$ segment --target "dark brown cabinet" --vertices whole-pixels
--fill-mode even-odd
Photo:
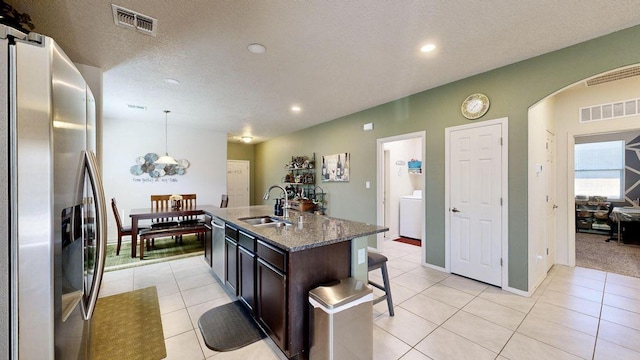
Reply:
[[[225,284],[251,311],[256,320],[260,323],[277,346],[290,358],[308,358],[309,318],[308,292],[320,284],[337,279],[347,278],[350,274],[351,266],[350,242],[343,242],[292,252],[284,250],[263,239],[250,234],[250,230],[237,230],[227,223],[225,233],[225,245],[226,269]]]
[[[237,268],[237,242],[231,238],[227,237],[225,240],[226,266],[226,270],[225,283],[235,295],[238,295]]]
[[[241,301],[254,313],[255,309],[255,288],[256,272],[255,238],[252,236],[240,231],[239,235],[238,248],[238,295]]]
[[[277,345],[284,350],[288,348],[286,339],[287,329],[287,278],[285,273],[286,259],[286,254],[282,251],[260,241],[258,241],[257,248],[258,255],[257,266],[257,317]]]

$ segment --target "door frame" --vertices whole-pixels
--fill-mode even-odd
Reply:
[[[502,238],[501,250],[502,266],[502,276],[501,287],[504,289],[508,288],[508,270],[509,266],[508,251],[508,216],[509,212],[508,203],[508,176],[509,172],[508,163],[508,117],[501,118],[445,128],[445,208],[443,209],[445,220],[445,271],[451,272],[451,245],[450,222],[450,178],[450,156],[451,152],[450,145],[450,137],[452,132],[486,126],[500,124],[502,128],[502,143],[501,152],[502,162],[502,194],[501,192],[502,202],[501,232]]]
[[[386,184],[385,177],[385,173],[389,171],[385,165],[384,146],[385,143],[418,138],[421,138],[422,166],[423,187],[422,206],[423,212],[422,221],[422,237],[421,248],[424,249],[426,242],[426,211],[425,206],[426,200],[426,174],[425,170],[426,164],[426,131],[420,131],[409,133],[388,137],[376,139],[377,153],[377,167],[376,192],[377,224],[381,226],[385,223],[385,188]],[[384,233],[378,233],[376,237],[376,249],[382,252],[384,241]],[[422,263],[426,263],[426,252],[421,250]]]
[[[546,129],[547,139],[546,137],[547,150],[545,155],[547,162],[550,158],[554,165],[549,166],[548,161],[546,164],[549,169],[545,175],[546,185],[545,187],[547,195],[551,194],[552,203],[546,206],[552,205],[551,217],[547,214],[545,221],[545,244],[547,251],[547,256],[545,256],[545,271],[548,272],[555,263],[556,253],[557,216],[556,211],[557,207],[557,183],[556,168],[557,164],[556,157],[556,134],[548,129]],[[549,145],[550,134],[554,144]],[[550,188],[549,183],[553,183],[553,189]],[[549,150],[552,150],[552,155],[549,157]],[[548,211],[548,207],[544,210]],[[547,198],[547,203],[550,201]]]
[[[580,129],[577,131],[571,131],[567,132],[567,159],[568,171],[566,188],[567,194],[566,210],[567,222],[567,253],[565,255],[567,266],[576,267],[576,222],[570,219],[575,219],[575,170],[575,141],[576,137],[611,134],[623,132],[636,131],[640,128],[634,124],[624,124],[619,126],[614,130],[604,131],[600,131],[589,129]],[[555,262],[563,264],[560,260]],[[556,252],[556,259],[559,257]],[[558,241],[556,237],[556,246]]]

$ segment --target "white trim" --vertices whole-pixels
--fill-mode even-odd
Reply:
[[[575,156],[574,152],[575,146],[575,138],[579,136],[601,135],[606,134],[638,130],[637,126],[629,124],[625,124],[624,126],[620,126],[613,130],[605,132],[600,131],[596,132],[588,130],[581,130],[574,132],[567,132],[567,163],[568,167],[567,176],[567,229],[568,233],[567,240],[567,250],[568,254],[565,254],[566,263],[561,263],[572,267],[576,266],[575,236],[576,232],[575,225],[575,221],[571,221],[575,216],[575,191],[574,187],[575,179],[575,173],[573,169],[575,166]],[[561,254],[556,254],[557,257]]]
[[[502,290],[516,294],[522,296],[527,297],[531,297],[533,293],[534,292],[529,291],[529,292],[514,288],[507,286],[503,286]]]
[[[445,268],[431,264],[425,262],[427,261],[423,261],[422,266],[439,271],[447,273],[451,273],[445,269]]]
[[[568,132],[567,135],[567,165],[572,165],[567,167],[567,193],[568,205],[566,209],[567,211],[567,223],[568,239],[566,259],[566,265],[573,267],[575,267],[575,238],[576,226],[575,221],[571,221],[570,219],[575,219],[575,193],[574,189],[575,179],[575,173],[571,170],[575,167],[574,160],[575,135]]]
[[[522,293],[522,290],[508,287],[508,270],[509,266],[508,249],[508,228],[509,224],[508,219],[509,212],[508,187],[508,176],[509,172],[508,165],[508,117],[507,117],[445,128],[445,206],[443,210],[445,211],[445,268],[446,272],[450,272],[450,241],[450,220],[448,210],[450,207],[450,192],[448,179],[450,170],[450,136],[452,131],[462,130],[499,124],[503,127],[501,136],[503,140],[501,151],[502,159],[502,192],[501,196],[503,201],[502,210],[502,227],[501,231],[502,235],[501,258],[503,259],[501,285],[502,289],[513,292],[517,291]]]
[[[548,276],[548,271],[544,276],[540,276],[536,281],[536,283],[532,286],[530,286],[527,293],[529,295],[527,295],[529,298],[547,278]],[[519,290],[517,291],[521,291],[523,290]],[[513,289],[516,290],[518,289]]]
[[[384,206],[383,202],[384,184],[384,143],[419,138],[421,139],[423,169],[423,182],[422,186],[423,190],[422,203],[423,214],[422,218],[423,222],[422,227],[422,240],[421,249],[424,249],[426,234],[426,214],[425,210],[426,196],[424,189],[426,189],[426,173],[424,172],[426,165],[426,131],[420,131],[416,132],[410,133],[383,138],[376,139],[377,153],[377,167],[376,172],[377,176],[376,187],[376,213],[377,223],[380,227],[384,225]],[[379,251],[383,251],[384,233],[378,233],[376,247]],[[422,261],[425,262],[426,256],[426,251],[421,251],[422,255]]]

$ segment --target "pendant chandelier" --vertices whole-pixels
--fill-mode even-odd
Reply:
[[[176,160],[172,157],[168,155],[167,147],[168,139],[168,125],[167,127],[168,120],[168,116],[169,110],[164,110],[165,114],[165,155],[158,158],[154,163],[155,164],[166,165],[176,165],[178,164]]]

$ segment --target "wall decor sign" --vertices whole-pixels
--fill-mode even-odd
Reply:
[[[323,182],[348,182],[350,174],[350,153],[338,153],[340,154],[322,156],[321,178]]]
[[[184,175],[190,164],[187,160],[183,159],[177,160],[178,164],[176,165],[154,164],[154,162],[160,157],[154,153],[147,153],[146,155],[137,157],[136,160],[136,165],[130,166],[130,173],[136,176],[142,175],[146,173],[150,178],[160,178],[166,176]]]

